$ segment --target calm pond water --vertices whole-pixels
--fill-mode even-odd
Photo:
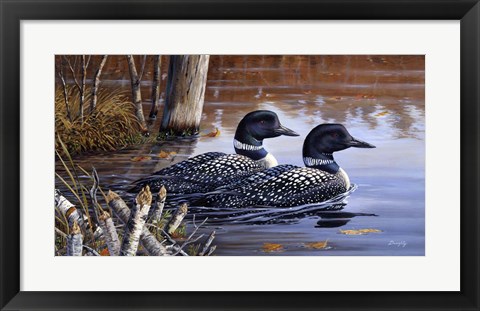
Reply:
[[[77,156],[75,162],[89,171],[93,165],[98,170],[102,187],[108,189],[109,185],[129,185],[132,181],[192,156],[210,151],[234,152],[232,142],[237,123],[248,112],[258,109],[268,109],[276,112],[284,125],[298,132],[300,137],[281,137],[264,141],[267,150],[274,154],[279,162],[303,166],[301,153],[303,141],[309,131],[318,124],[329,122],[343,123],[352,135],[375,145],[376,149],[350,149],[336,153],[336,160],[358,187],[348,198],[348,203],[341,212],[316,212],[292,215],[280,221],[264,221],[235,222],[232,218],[208,225],[203,231],[207,234],[214,228],[217,234],[214,244],[218,246],[215,255],[313,255],[326,256],[349,255],[389,256],[406,255],[425,255],[425,193],[424,56],[212,56],[201,128],[203,134],[219,128],[220,136],[140,145],[116,152]],[[377,229],[381,232],[358,235],[344,235],[339,230],[362,229]],[[263,252],[264,243],[282,244],[283,250],[276,252]],[[326,249],[306,248],[305,243],[325,241],[329,242]],[[106,69],[106,86],[124,85],[126,80],[109,79]],[[135,156],[150,156],[152,160],[137,162],[130,161]],[[161,151],[177,152],[165,159],[158,156]],[[144,83],[145,98],[148,98],[149,86],[148,81]],[[166,64],[162,64],[162,72],[166,72]],[[64,189],[58,180],[56,185]]]

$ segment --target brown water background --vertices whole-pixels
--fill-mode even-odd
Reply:
[[[298,132],[301,137],[281,137],[264,141],[267,150],[276,156],[279,163],[288,163],[303,166],[301,153],[303,140],[314,126],[327,122],[343,123],[352,135],[375,145],[376,149],[349,149],[335,154],[335,158],[358,188],[349,198],[344,212],[372,214],[377,216],[356,216],[352,214],[341,214],[331,217],[322,214],[298,215],[286,223],[263,224],[239,224],[232,221],[204,228],[207,233],[214,228],[217,232],[216,255],[425,255],[425,77],[423,56],[366,56],[211,56],[201,127],[203,134],[216,128],[220,129],[220,136],[141,145],[118,151],[77,156],[74,160],[88,171],[93,165],[100,175],[102,186],[107,189],[109,185],[125,185],[152,172],[194,155],[210,151],[234,152],[232,142],[237,123],[248,112],[258,109],[268,109],[276,112],[284,125]],[[102,86],[108,88],[122,88],[129,90],[130,82],[124,56],[110,57],[102,76]],[[147,62],[142,85],[143,99],[150,99],[151,64]],[[383,232],[364,235],[343,235],[340,230],[374,228]],[[283,252],[267,253],[261,251],[264,243],[283,244]],[[328,240],[329,248],[322,250],[306,248],[304,243]],[[158,157],[159,151],[174,151],[178,153],[166,159]],[[132,158],[138,156],[151,156],[151,161],[131,162]],[[164,79],[167,71],[166,57],[163,57],[162,71]],[[149,112],[149,104],[145,103],[145,114]],[[160,89],[164,92],[165,78]],[[158,128],[158,120],[152,127]],[[58,164],[57,171],[62,172]]]

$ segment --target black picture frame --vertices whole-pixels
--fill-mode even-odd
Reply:
[[[293,0],[261,1],[238,0],[229,1],[207,0],[168,0],[116,1],[100,0],[96,1],[18,0],[0,0],[1,19],[0,122],[0,154],[1,244],[0,305],[3,310],[43,309],[48,310],[150,309],[175,310],[197,309],[214,310],[266,310],[281,309],[304,310],[316,309],[351,310],[441,310],[479,310],[479,264],[479,171],[479,89],[480,6],[477,0],[394,1],[384,0],[326,0]],[[20,133],[20,20],[56,20],[60,19],[90,20],[169,19],[331,19],[352,20],[374,19],[431,20],[461,20],[461,290],[457,292],[110,292],[20,292]],[[443,271],[437,271],[440,279]]]

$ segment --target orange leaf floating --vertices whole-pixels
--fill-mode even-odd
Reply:
[[[284,250],[283,246],[282,244],[270,243],[264,243],[262,247],[262,251],[267,252],[279,252]]]
[[[106,248],[104,249],[100,252],[101,257],[102,256],[110,256],[109,252],[107,248]]]
[[[378,233],[383,231],[376,229],[359,229],[357,230],[340,230],[340,233],[347,235],[364,235],[368,233]]]
[[[381,117],[389,114],[389,112],[387,111],[382,111],[384,112],[380,112],[374,115],[376,117]]]
[[[355,97],[357,100],[366,99],[376,99],[376,96],[374,95],[358,94],[360,95],[356,95]]]
[[[138,156],[131,158],[131,161],[134,162],[147,161],[151,160],[151,157],[149,156]]]
[[[211,132],[204,135],[206,137],[218,137],[220,134],[220,130],[217,128],[215,128],[215,130]]]
[[[314,242],[304,243],[305,247],[312,249],[323,249],[327,248],[328,242],[327,240],[325,241]]]
[[[169,155],[169,153],[164,151],[161,151],[158,155],[158,157],[163,158],[167,158]]]

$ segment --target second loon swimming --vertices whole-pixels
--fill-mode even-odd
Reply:
[[[323,124],[314,128],[306,137],[303,147],[303,161],[307,167],[298,167],[291,165],[281,165],[271,169],[254,174],[244,180],[217,190],[216,194],[208,195],[192,204],[199,205],[221,207],[244,207],[253,206],[290,207],[323,202],[349,190],[351,186],[349,177],[334,159],[333,153],[352,147],[363,148],[375,148],[375,146],[352,137],[342,124]]]
[[[210,191],[220,186],[240,180],[256,172],[278,165],[276,159],[263,148],[263,140],[283,135],[290,136],[299,136],[296,132],[283,126],[274,112],[266,110],[257,110],[247,114],[238,124],[233,143],[236,154],[227,154],[220,152],[210,152],[202,154],[160,170],[145,178],[136,181],[136,186],[129,191],[136,192],[148,184],[153,191],[157,191],[163,184],[167,189],[168,193],[175,194],[201,193]]]

